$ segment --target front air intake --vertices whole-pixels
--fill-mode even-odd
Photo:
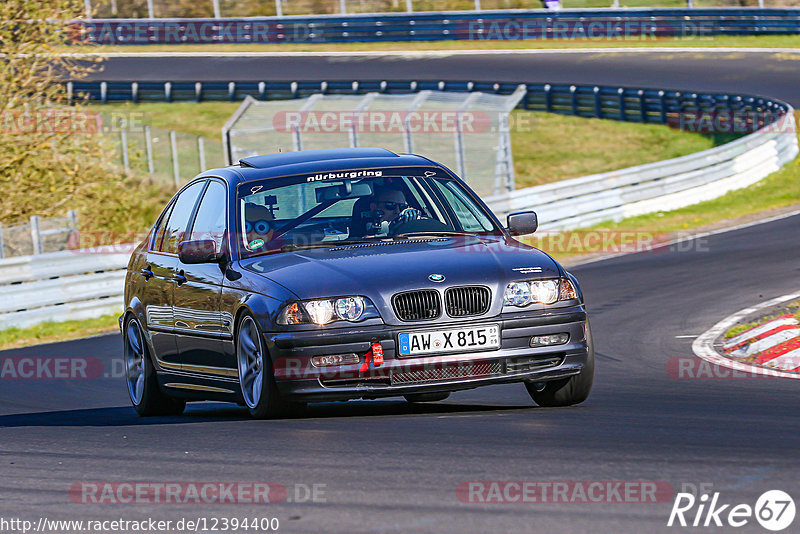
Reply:
[[[464,317],[482,315],[488,311],[490,304],[490,290],[482,286],[465,286],[463,287],[453,287],[446,290],[445,295],[445,307],[447,315],[451,317]]]
[[[398,293],[393,297],[392,302],[395,314],[401,321],[420,321],[434,319],[441,315],[441,306],[439,294],[436,290],[420,290]]]

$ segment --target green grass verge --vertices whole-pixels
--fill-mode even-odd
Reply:
[[[573,39],[481,40],[398,42],[313,43],[309,42],[270,44],[184,44],[64,47],[62,51],[71,53],[80,52],[268,52],[274,53],[287,52],[393,51],[460,50],[475,50],[591,48],[666,47],[679,47],[683,48],[700,47],[787,48],[800,48],[800,35],[775,35],[771,36],[692,36],[668,38]]]
[[[106,104],[92,103],[87,104],[88,108],[103,114],[107,119],[111,119],[113,125],[117,126],[124,120],[130,121],[131,127],[140,127],[145,124],[153,127],[174,130],[192,135],[205,137],[214,142],[221,143],[221,128],[241,104],[241,102],[173,102],[139,103],[123,102]]]
[[[60,322],[48,322],[26,328],[9,328],[0,330],[0,350],[8,349],[45,343],[62,341],[118,331],[118,315],[111,314],[88,320],[76,320]]]
[[[573,261],[588,254],[608,254],[624,249],[624,241],[634,236],[661,241],[702,229],[709,229],[721,225],[725,221],[745,221],[757,218],[759,213],[783,209],[800,205],[800,156],[771,175],[748,187],[732,191],[718,198],[671,211],[659,212],[628,218],[618,222],[607,222],[588,228],[555,236],[535,236],[527,241],[548,252],[561,261]],[[586,238],[597,232],[602,232],[603,240]],[[796,117],[800,119],[800,112],[796,112]]]
[[[800,299],[787,305],[780,310],[760,318],[757,320],[737,325],[728,330],[724,335],[727,340],[745,331],[783,315],[792,314],[800,321]]]
[[[711,148],[726,141],[726,139],[679,131],[663,125],[648,125],[526,111],[514,110],[511,117],[513,126],[511,137],[517,189],[521,188],[638,165],[679,157]]]
[[[512,151],[518,188],[520,188],[682,156],[710,148],[728,139],[680,131],[661,125],[647,125],[534,112],[523,110],[514,110],[511,117],[512,131]],[[240,103],[220,102],[197,103],[140,103],[91,104],[92,108],[119,121],[119,117],[129,117],[131,120],[206,138],[206,147],[220,145],[221,127],[238,107]],[[192,153],[197,150],[193,145],[185,148]],[[193,159],[187,153],[185,160]],[[209,160],[208,165],[217,163]]]

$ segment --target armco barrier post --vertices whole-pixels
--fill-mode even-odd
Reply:
[[[204,140],[202,136],[198,136],[197,139],[198,151],[200,170],[200,172],[204,172],[206,169],[206,162],[204,144]]]
[[[127,136],[127,129],[123,128],[120,131],[120,137],[122,157],[123,167],[125,174],[129,174],[130,171],[129,162],[128,141]]]
[[[71,231],[76,231],[78,228],[77,214],[76,210],[72,209],[67,211],[67,218],[69,222]]]
[[[148,170],[150,177],[151,182],[154,175],[154,163],[152,141],[150,127],[149,125],[145,125],[144,128],[145,144],[146,154],[148,165]]]
[[[40,226],[40,218],[38,215],[30,216],[30,222],[33,254],[36,255],[42,254],[43,251],[42,246]]]
[[[174,181],[176,187],[178,187],[180,182],[180,172],[178,155],[177,142],[177,138],[175,130],[170,130],[169,134],[171,147],[172,161],[173,165]]]

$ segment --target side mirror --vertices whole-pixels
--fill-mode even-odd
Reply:
[[[508,232],[513,236],[517,236],[529,234],[533,234],[538,229],[538,219],[536,213],[533,211],[522,211],[508,214],[507,219]]]
[[[217,243],[213,240],[198,240],[194,241],[183,241],[178,244],[178,255],[181,262],[185,264],[191,264],[214,263],[219,262],[224,256],[224,252],[217,252]]]

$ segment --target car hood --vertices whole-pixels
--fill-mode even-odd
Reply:
[[[242,260],[243,267],[285,287],[302,299],[358,295],[369,297],[379,310],[385,321],[389,323],[391,296],[400,291],[432,288],[441,290],[458,285],[483,285],[492,289],[493,301],[491,311],[499,313],[502,306],[502,292],[508,281],[530,279],[559,277],[562,270],[551,257],[537,249],[503,237],[468,237],[420,239],[340,246],[303,250]],[[442,282],[434,282],[428,277],[434,274],[445,276]]]

